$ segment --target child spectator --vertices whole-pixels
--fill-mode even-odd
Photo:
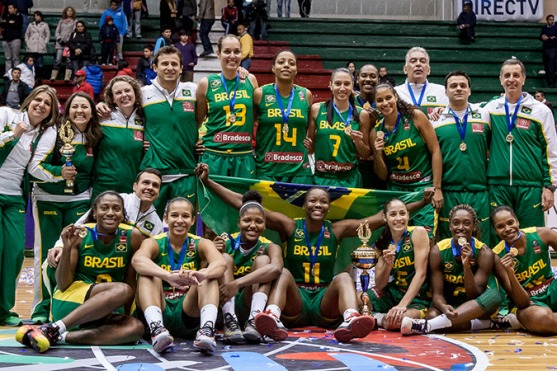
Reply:
[[[14,109],[19,109],[21,104],[26,98],[30,91],[29,87],[24,82],[20,80],[21,74],[21,70],[18,66],[11,69],[11,79],[6,79],[4,91],[1,97],[1,103],[6,105]]]
[[[119,41],[119,34],[111,16],[107,16],[105,19],[105,24],[101,28],[99,35],[99,40],[101,44],[101,65],[112,65],[116,45]]]
[[[86,73],[86,80],[93,88],[94,94],[93,98],[97,101],[100,93],[104,85],[104,75],[102,70],[100,66],[93,61],[91,64],[83,68]]]
[[[457,26],[460,31],[459,38],[466,44],[468,44],[475,41],[475,34],[476,16],[472,8],[472,1],[468,0],[465,0],[463,6],[463,10],[460,14],[457,19]]]
[[[25,39],[27,50],[33,54],[36,70],[38,75],[41,76],[41,72],[43,67],[43,57],[47,52],[47,47],[50,37],[50,32],[48,24],[43,21],[43,14],[39,11],[34,11],[34,21],[28,25],[25,35]]]
[[[244,24],[238,24],[237,30],[241,45],[241,66],[248,70],[251,66],[251,58],[253,57],[254,53],[253,40],[250,34],[248,33]]]
[[[86,81],[87,74],[85,70],[81,69],[76,72],[75,73],[75,85],[72,91],[72,94],[77,92],[82,91],[89,95],[93,100],[94,98],[94,90],[92,86]]]
[[[121,60],[119,61],[118,62],[118,71],[116,75],[117,76],[127,76],[134,77],[132,69],[129,67],[129,63],[125,60]]]
[[[172,32],[172,28],[169,26],[163,26],[161,29],[161,35],[156,41],[153,54],[156,54],[159,49],[164,46],[171,45],[172,45],[172,38],[171,40]]]
[[[150,85],[152,79],[156,78],[156,72],[152,69],[153,59],[153,54],[154,48],[152,44],[146,44],[143,50],[144,58],[140,59],[137,64],[136,73],[136,78],[140,81],[142,85]]]
[[[189,42],[189,33],[184,30],[180,30],[180,39],[174,46],[181,52],[182,56],[182,62],[183,68],[181,76],[181,82],[193,82],[194,71],[194,67],[197,63],[197,57],[195,45],[191,42]]]
[[[114,24],[118,30],[119,36],[119,41],[117,44],[117,56],[118,60],[123,59],[123,44],[124,38],[127,32],[128,25],[126,16],[118,0],[111,0],[109,8],[104,11],[101,16],[99,27],[102,28],[105,23],[108,16],[112,17]]]
[[[236,34],[236,30],[238,19],[238,10],[234,4],[234,0],[227,0],[227,6],[223,7],[221,11],[221,24],[225,30],[225,34]]]

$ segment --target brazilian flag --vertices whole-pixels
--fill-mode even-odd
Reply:
[[[212,175],[212,180],[235,192],[242,194],[249,190],[258,191],[263,197],[262,205],[266,209],[282,213],[292,218],[305,217],[303,205],[306,192],[314,186],[220,176]],[[338,187],[322,187],[329,191],[331,201],[330,208],[327,218],[333,222],[346,219],[361,219],[375,214],[381,211],[385,202],[395,197],[401,198],[405,203],[415,202],[421,199],[423,192],[414,192],[410,193]],[[198,180],[198,205],[203,222],[211,228],[217,234],[224,232],[230,233],[238,230],[238,211],[229,206],[208,188]],[[361,244],[358,238],[348,238],[343,241],[336,264],[335,272],[343,271],[350,263],[350,253]],[[277,233],[266,230],[265,236],[280,245],[282,245]],[[372,242],[380,235],[380,229],[373,232]]]

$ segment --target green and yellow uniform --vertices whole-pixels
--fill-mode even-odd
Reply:
[[[345,132],[346,126],[345,122],[349,119],[348,115],[351,110],[341,112],[341,116],[334,110],[332,123],[327,122],[327,107],[325,102],[320,104],[318,113],[316,117],[315,150],[315,183],[319,185],[338,186],[357,188],[362,187],[362,179],[358,170],[357,149],[350,135]],[[360,130],[360,123],[353,120],[350,121],[351,130]],[[362,108],[356,108],[358,116]]]
[[[195,335],[200,322],[189,317],[183,312],[183,302],[187,293],[175,289],[163,279],[163,289],[165,300],[165,307],[163,313],[163,321],[164,325],[173,336],[184,338],[190,338]],[[153,237],[159,248],[158,254],[153,261],[164,270],[170,271],[173,264],[176,268],[174,269],[193,270],[197,271],[201,269],[202,262],[199,256],[198,248],[201,238],[192,234],[188,234],[187,240],[182,249],[187,249],[181,266],[179,266],[179,253],[171,252],[171,248],[169,245],[169,238],[167,232]],[[174,263],[171,265],[171,257]]]
[[[92,288],[96,283],[124,282],[125,276],[133,254],[133,250],[131,246],[131,238],[133,227],[126,224],[120,224],[113,239],[107,246],[96,238],[96,224],[84,224],[88,229],[88,233],[82,240],[79,248],[78,259],[75,270],[73,283],[63,292],[56,287],[52,299],[52,313],[54,321],[62,319],[86,301],[89,297]]]
[[[468,204],[476,211],[481,227],[482,236],[487,239],[490,235],[491,224],[489,218],[490,211],[487,187],[487,177],[488,153],[491,136],[490,117],[488,112],[481,108],[474,110],[469,107],[466,123],[465,136],[463,141],[460,135],[456,121],[450,109],[446,108],[441,114],[439,121],[432,123],[438,139],[443,161],[443,168],[442,187],[444,199],[444,204],[438,215],[438,240],[452,237],[449,227],[449,214],[453,207],[460,204]],[[465,119],[463,111],[459,121],[462,125]]]
[[[296,217],[294,234],[290,235],[283,248],[284,267],[290,271],[297,285],[302,298],[302,314],[295,318],[283,318],[289,327],[312,325],[324,327],[336,327],[342,318],[334,319],[324,318],[321,313],[320,307],[323,296],[328,285],[332,280],[334,276],[333,272],[339,248],[339,243],[333,231],[331,221],[323,221],[323,227],[321,231],[316,233],[308,233],[309,237],[304,230],[305,219]],[[322,233],[321,242],[317,251],[317,245]],[[316,258],[312,268],[312,254]],[[309,239],[311,247],[308,248],[307,239]]]
[[[213,74],[208,77],[208,84],[206,98],[208,106],[205,124],[208,132],[202,137],[205,150],[201,160],[209,165],[212,174],[248,178],[253,178],[255,174],[255,164],[252,153],[252,139],[254,126],[253,107],[253,98],[254,88],[249,78],[243,79],[235,78],[231,80],[224,79],[227,87],[223,86],[222,74]],[[235,97],[233,111],[231,111],[231,102]]]
[[[553,312],[557,311],[557,286],[551,266],[551,260],[549,250],[549,246],[543,242],[538,233],[536,227],[521,229],[521,231],[526,237],[526,248],[523,255],[518,255],[514,257],[515,264],[514,269],[515,276],[525,290],[529,293],[531,302],[534,305],[549,307]],[[504,241],[501,241],[493,250],[496,255],[503,256],[507,253]]]
[[[414,246],[412,238],[415,227],[408,227],[407,231],[401,240],[400,247],[396,253],[394,263],[390,273],[389,282],[386,287],[381,290],[373,289],[368,290],[368,294],[373,305],[374,310],[382,313],[386,313],[393,307],[399,304],[406,293],[410,284],[414,278],[416,272],[414,264],[415,264]],[[431,300],[428,296],[429,285],[426,278],[418,293],[408,306],[408,308],[419,310],[422,318],[425,318],[425,313],[431,304]]]
[[[306,137],[310,109],[307,99],[307,89],[294,84],[293,100],[287,123],[283,124],[283,118],[277,98],[281,100],[285,115],[289,104],[289,97],[284,97],[277,95],[274,84],[262,85],[262,96],[261,101],[257,107],[258,111],[258,121],[256,139],[256,160],[257,178],[263,180],[271,180],[283,182],[302,184],[313,184],[312,175],[307,152],[303,142]]]

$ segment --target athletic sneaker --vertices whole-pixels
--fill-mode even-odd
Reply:
[[[374,318],[368,315],[361,315],[354,313],[339,325],[337,329],[334,331],[334,335],[335,339],[342,343],[346,343],[350,341],[355,338],[363,338],[367,336],[373,329],[375,325],[375,321]]]
[[[197,332],[195,341],[193,342],[193,346],[199,349],[204,352],[209,353],[213,353],[216,348],[216,343],[214,333],[215,335],[214,325],[212,321],[207,321]]]
[[[233,344],[238,344],[245,343],[245,340],[241,330],[240,326],[236,317],[229,313],[225,313],[224,316],[224,332],[223,330],[224,335],[223,342]]]
[[[286,328],[278,318],[268,310],[263,312],[256,315],[254,320],[256,329],[261,335],[266,336],[276,341],[285,340],[288,336],[288,332]]]
[[[20,343],[26,346],[31,347],[42,353],[46,351],[57,342],[60,336],[59,328],[53,324],[46,324],[39,327],[28,325],[21,326],[16,333],[16,340]]]
[[[261,342],[262,338],[261,334],[256,330],[254,319],[250,319],[252,320],[247,320],[245,324],[243,336],[246,340],[250,342],[254,342],[258,343]]]
[[[0,324],[2,324],[6,326],[15,327],[20,326],[23,324],[20,318],[16,315],[10,315],[1,321],[0,320]]]
[[[423,334],[428,334],[431,330],[427,320],[425,319],[413,319],[408,317],[404,317],[401,324],[401,331],[402,335]]]
[[[150,324],[150,330],[152,342],[152,348],[158,353],[163,353],[169,351],[174,345],[173,341],[174,339],[170,334],[166,328],[162,325],[160,320]]]

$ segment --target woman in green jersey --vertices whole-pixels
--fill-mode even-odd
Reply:
[[[204,151],[200,161],[210,164],[214,174],[219,175],[251,178],[255,178],[255,164],[252,151],[252,144],[254,123],[253,110],[253,94],[258,85],[257,80],[254,75],[250,74],[245,78],[239,74],[238,70],[241,60],[241,45],[239,39],[234,35],[225,35],[219,39],[217,46],[217,56],[221,64],[221,73],[209,75],[208,77],[201,79],[196,92],[197,103],[196,110],[196,119],[199,128],[204,122],[206,129],[206,133],[201,140]]]
[[[427,285],[426,280],[429,246],[427,231],[422,227],[408,227],[409,213],[406,204],[396,197],[384,205],[383,216],[387,224],[375,244],[381,255],[375,269],[375,285],[368,293],[371,299],[374,311],[378,312],[374,316],[379,326],[389,330],[399,330],[403,317],[424,318],[427,310],[431,304],[431,300],[427,296]]]
[[[107,191],[98,196],[94,202],[87,223],[81,226],[69,225],[63,229],[62,236],[64,247],[56,273],[57,287],[53,294],[53,303],[52,310],[54,322],[37,327],[28,325],[20,327],[16,334],[16,340],[43,353],[58,342],[79,345],[113,345],[136,342],[143,334],[144,328],[140,321],[128,315],[122,314],[120,308],[124,306],[126,313],[130,310],[135,294],[136,274],[131,265],[132,256],[139,246],[142,239],[140,231],[122,222],[126,220],[123,198],[115,192]]]
[[[122,193],[131,193],[133,184],[143,158],[144,150],[144,134],[145,120],[142,105],[141,88],[136,80],[128,76],[117,76],[110,81],[105,90],[105,102],[111,111],[110,118],[102,120],[100,124],[103,134],[99,147],[98,156],[95,161],[92,198],[107,190],[113,190]]]
[[[377,85],[375,99],[377,108],[383,116],[372,131],[370,141],[372,145],[374,161],[374,170],[380,178],[387,181],[387,190],[406,191],[415,191],[434,185],[435,191],[431,206],[425,208],[412,218],[413,225],[426,226],[431,237],[434,233],[434,209],[440,209],[443,203],[443,196],[441,191],[442,165],[441,151],[434,130],[427,117],[416,107],[400,99],[395,89],[389,84]]]
[[[167,351],[173,346],[174,336],[183,338],[196,337],[193,346],[205,352],[212,353],[216,348],[214,329],[219,301],[219,289],[217,279],[221,277],[226,268],[225,260],[211,241],[188,233],[196,215],[192,204],[186,198],[176,197],[168,203],[164,218],[168,226],[168,232],[145,240],[131,262],[139,275],[137,300],[139,306],[143,311],[152,339],[153,349],[160,353]]]
[[[359,172],[357,155],[363,158],[368,158],[371,153],[369,145],[370,119],[369,113],[356,106],[353,91],[353,83],[350,71],[345,68],[339,68],[334,71],[331,76],[330,88],[332,93],[332,98],[326,102],[312,104],[308,129],[308,138],[307,143],[309,150],[315,157],[315,184],[331,186],[356,187],[363,187],[362,178]]]
[[[256,89],[254,93],[254,104],[257,116],[256,131],[256,159],[257,179],[303,184],[313,184],[313,178],[307,151],[304,145],[308,127],[309,111],[313,101],[312,94],[308,89],[294,84],[294,80],[297,74],[297,59],[294,53],[286,50],[280,52],[273,57],[272,70],[275,76],[275,84],[267,84]]]

